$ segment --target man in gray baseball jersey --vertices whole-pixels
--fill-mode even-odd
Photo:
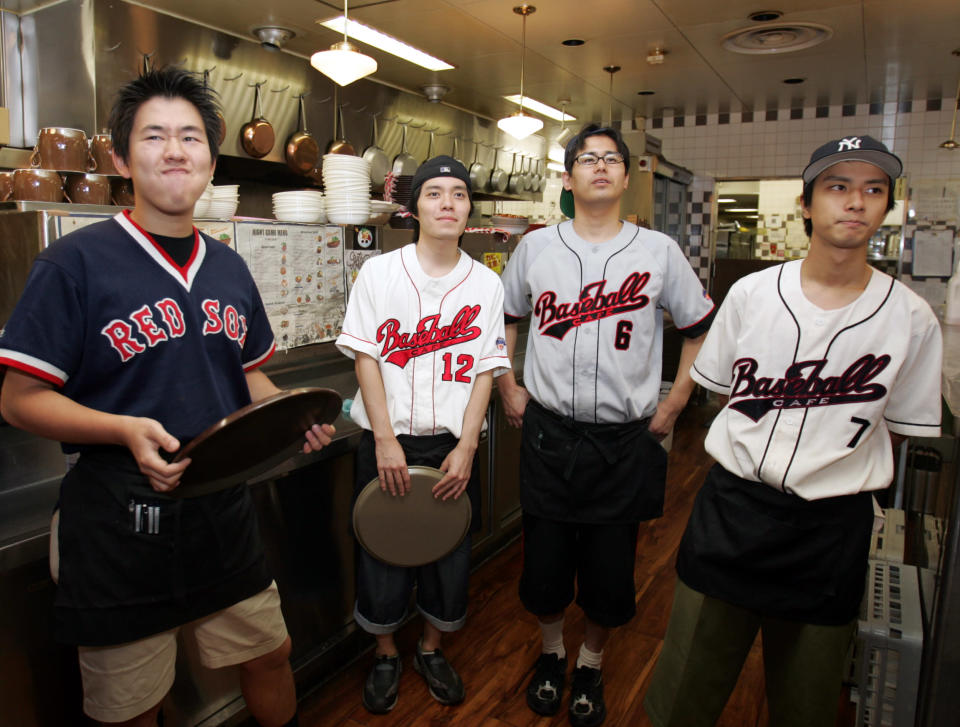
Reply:
[[[835,724],[848,647],[856,625],[863,593],[874,512],[872,492],[889,486],[893,474],[892,437],[940,435],[941,333],[929,305],[903,284],[867,264],[868,243],[894,202],[894,180],[901,174],[901,161],[870,136],[849,136],[818,147],[803,173],[803,217],[810,243],[807,257],[749,275],[736,282],[725,299],[690,373],[699,384],[729,398],[712,425],[704,447],[717,461],[699,492],[678,552],[675,596],[664,644],[644,704],[656,727],[711,727],[718,720],[758,631],[762,633],[765,684],[771,724],[783,727],[818,727]]]
[[[496,380],[509,422],[522,429],[521,476],[524,558],[519,594],[525,607],[539,618],[543,648],[527,690],[527,704],[538,714],[552,715],[559,709],[566,676],[566,654],[563,641],[563,612],[574,599],[586,614],[585,638],[573,673],[568,716],[575,727],[598,725],[605,719],[601,666],[603,649],[611,629],[629,622],[635,612],[633,571],[639,522],[662,515],[666,454],[659,442],[670,430],[694,387],[688,371],[713,316],[713,305],[676,242],[666,236],[623,221],[619,216],[620,199],[628,184],[629,151],[617,130],[588,124],[566,147],[563,185],[573,196],[575,219],[525,235],[504,272],[507,346],[511,355],[517,343],[517,322],[531,314],[522,387],[510,371]],[[664,308],[685,337],[677,379],[665,400],[659,404]]]

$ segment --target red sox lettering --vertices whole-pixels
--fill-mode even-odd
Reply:
[[[377,343],[383,343],[381,354],[386,361],[403,368],[411,358],[478,338],[481,334],[481,328],[472,325],[481,312],[481,305],[465,306],[456,313],[451,323],[445,326],[439,326],[440,314],[426,316],[419,321],[414,333],[399,332],[400,324],[397,319],[388,319],[377,328]]]
[[[756,377],[758,362],[751,358],[739,358],[734,364],[735,379],[731,387],[730,407],[757,421],[771,409],[807,408],[879,400],[887,394],[887,388],[878,382],[871,383],[890,363],[891,357],[886,354],[878,356],[866,354],[850,365],[840,376],[820,377],[828,362],[824,359],[797,362],[788,368],[783,378]]]
[[[646,307],[650,301],[649,297],[641,292],[649,281],[651,275],[647,272],[641,273],[631,272],[617,291],[605,294],[606,279],[591,283],[583,287],[578,300],[574,303],[557,303],[557,294],[552,291],[545,291],[538,299],[534,308],[535,315],[539,317],[539,327],[541,334],[562,340],[570,329],[588,322]]]
[[[155,302],[152,306],[145,304],[128,316],[130,322],[120,319],[111,320],[101,331],[111,346],[120,356],[122,362],[126,362],[146,350],[172,338],[182,337],[187,329],[185,317],[177,302],[168,297]],[[207,299],[200,304],[204,314],[203,336],[222,333],[242,347],[247,334],[247,320],[233,305],[226,305],[221,313],[219,300]],[[155,316],[154,309],[159,312],[159,318]]]

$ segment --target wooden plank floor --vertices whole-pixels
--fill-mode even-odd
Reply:
[[[553,718],[538,717],[526,707],[524,689],[541,644],[536,621],[520,604],[517,593],[520,564],[519,543],[513,543],[481,567],[471,578],[469,616],[464,630],[445,638],[444,650],[463,678],[467,691],[466,702],[456,707],[439,706],[430,696],[421,677],[413,671],[411,655],[422,627],[419,619],[405,626],[396,637],[404,660],[398,706],[388,715],[370,715],[361,704],[361,689],[372,660],[372,651],[301,702],[301,727],[390,727],[460,725],[467,727],[548,727],[567,724],[566,706]],[[670,456],[664,517],[641,526],[636,572],[638,614],[629,624],[615,631],[604,653],[605,694],[608,712],[607,725],[650,726],[642,705],[652,668],[660,651],[669,616],[675,577],[673,560],[696,493],[712,463],[703,450],[706,425],[716,408],[689,406],[678,421]],[[718,727],[769,727],[764,699],[762,662],[758,641],[753,648]],[[583,638],[583,616],[574,605],[566,614],[565,641],[569,657],[574,660]],[[853,724],[846,709],[837,726]]]

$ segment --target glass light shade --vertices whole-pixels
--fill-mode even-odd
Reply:
[[[372,58],[357,51],[354,46],[344,41],[334,44],[328,51],[318,51],[311,56],[310,62],[312,66],[341,86],[345,86],[376,71],[378,67],[377,62]]]
[[[509,116],[501,119],[497,123],[498,127],[503,131],[518,140],[521,140],[541,129],[544,125],[542,120],[526,115],[521,110]]]

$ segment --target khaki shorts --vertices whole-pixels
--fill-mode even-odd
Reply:
[[[288,636],[280,605],[280,599],[276,583],[272,582],[265,590],[232,606],[180,627],[124,644],[102,647],[77,647],[84,694],[84,712],[92,718],[104,722],[122,722],[133,718],[149,710],[162,700],[174,682],[178,634],[194,639],[203,665],[212,669],[244,663],[269,653],[283,645]],[[56,581],[59,562],[56,533],[59,513],[55,513],[51,530],[51,571]]]

